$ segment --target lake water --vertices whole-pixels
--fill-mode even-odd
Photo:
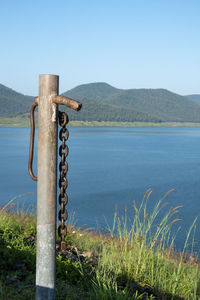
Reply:
[[[150,210],[161,197],[170,189],[175,190],[167,196],[168,208],[183,205],[177,216],[183,220],[178,223],[181,228],[177,235],[176,244],[177,249],[182,248],[186,237],[186,233],[196,216],[200,215],[200,128],[101,128],[78,128],[69,128],[70,136],[68,144],[70,150],[68,158],[69,168],[68,176],[69,184],[68,190],[69,200],[68,209],[70,217],[74,211],[77,226],[84,226],[94,229],[103,229],[107,222],[112,225],[114,210],[117,203],[119,215],[123,213],[126,206],[129,218],[134,216],[133,199],[138,207],[147,189],[151,187],[152,193],[148,202]],[[36,207],[36,193],[37,183],[31,180],[27,172],[30,128],[6,128],[0,127],[0,206],[16,196],[15,202],[19,208]],[[198,219],[195,239],[198,244],[200,235],[200,223]],[[34,168],[36,173],[36,159],[35,155]],[[196,243],[195,252],[200,248]],[[178,230],[176,225],[173,230]]]

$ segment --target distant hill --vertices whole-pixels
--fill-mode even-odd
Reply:
[[[94,120],[115,121],[142,121],[165,122],[200,122],[200,106],[192,102],[187,98],[163,89],[130,89],[126,90],[114,88],[106,83],[91,83],[87,84],[81,85],[62,94],[83,102],[83,106],[82,110],[79,114],[69,111],[70,119],[77,120],[86,120],[90,121]]]
[[[33,97],[29,96],[26,96],[15,91],[5,86],[0,84],[0,115],[1,117],[14,116],[29,111],[31,106],[33,102]]]
[[[81,85],[62,94],[63,95],[80,101],[84,104],[81,110],[78,114],[70,110],[67,111],[71,120],[96,121],[126,121],[130,122],[137,121],[143,121],[158,122],[163,121],[156,116],[152,115],[147,112],[139,111],[135,109],[131,108],[127,106],[122,103],[113,103],[111,100],[123,91],[123,90],[118,89],[111,86],[106,83],[91,83],[87,84]]]
[[[187,95],[186,97],[194,102],[198,104],[200,104],[200,95],[198,94],[195,94],[191,95]]]
[[[64,95],[80,101],[83,103],[83,109],[78,113],[66,108],[69,115],[70,120],[95,121],[123,121],[132,122],[136,121],[151,122],[200,122],[200,105],[190,100],[189,96],[186,97],[176,94],[164,89],[118,89],[103,82],[98,83],[92,83],[80,85],[62,94]],[[0,84],[0,116],[11,116],[28,112],[33,102],[33,97],[24,95],[16,92]]]

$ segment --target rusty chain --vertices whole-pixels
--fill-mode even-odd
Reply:
[[[58,228],[58,234],[60,238],[60,247],[61,251],[65,251],[66,249],[65,237],[67,233],[66,220],[67,222],[68,214],[67,209],[64,207],[67,205],[68,201],[68,197],[66,193],[67,185],[68,187],[68,182],[66,176],[68,169],[68,163],[66,162],[66,158],[68,155],[69,150],[67,144],[66,146],[66,142],[69,136],[69,132],[67,128],[66,129],[66,125],[68,122],[68,115],[64,112],[59,112],[59,124],[61,127],[59,134],[59,138],[62,143],[59,148],[59,155],[61,158],[61,160],[59,164],[59,173],[60,171],[59,184],[60,191],[59,198],[60,209],[59,211],[58,218],[60,222],[60,224]]]

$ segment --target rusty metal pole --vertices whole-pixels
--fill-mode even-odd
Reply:
[[[34,180],[38,182],[37,189],[37,241],[36,264],[36,300],[54,300],[56,294],[55,290],[56,272],[56,233],[57,191],[57,151],[58,111],[58,105],[64,105],[76,111],[80,110],[82,106],[81,103],[68,97],[58,96],[59,77],[56,75],[40,75],[39,82],[39,97],[35,97],[30,112],[30,119],[31,131],[30,138],[29,159],[28,168],[30,177]],[[32,167],[34,148],[34,130],[35,132],[34,111],[38,105],[38,176],[34,175]],[[65,199],[61,206],[64,213],[66,217]],[[62,184],[65,180],[61,182],[61,190],[66,191]],[[61,251],[64,251],[62,246],[65,241],[61,240]],[[62,216],[62,226],[64,226],[63,219],[65,223],[66,218]],[[62,173],[64,172],[62,168]]]
[[[38,124],[38,175],[37,198],[37,243],[36,266],[36,300],[55,300],[56,258],[56,211],[57,207],[56,203],[57,193],[57,105],[52,102],[52,98],[58,95],[59,76],[53,75],[40,75],[39,80]]]

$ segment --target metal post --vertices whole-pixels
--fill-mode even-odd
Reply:
[[[40,75],[39,84],[39,97],[35,97],[34,102],[31,108],[30,113],[31,129],[28,167],[30,176],[34,181],[38,181],[37,190],[37,241],[36,264],[36,300],[55,300],[56,258],[56,237],[57,185],[57,149],[58,105],[64,105],[76,111],[80,110],[82,106],[81,103],[68,97],[58,96],[59,77],[56,75]],[[35,124],[34,119],[34,111],[38,105],[38,176],[36,177],[33,173],[32,165],[33,161],[34,139]],[[62,242],[61,240],[61,251],[63,251]]]
[[[36,300],[54,300],[55,298],[56,248],[56,216],[57,180],[57,105],[52,102],[52,98],[58,95],[59,76],[53,75],[40,75],[39,80],[38,126],[38,175],[37,198],[37,243],[36,266]]]

